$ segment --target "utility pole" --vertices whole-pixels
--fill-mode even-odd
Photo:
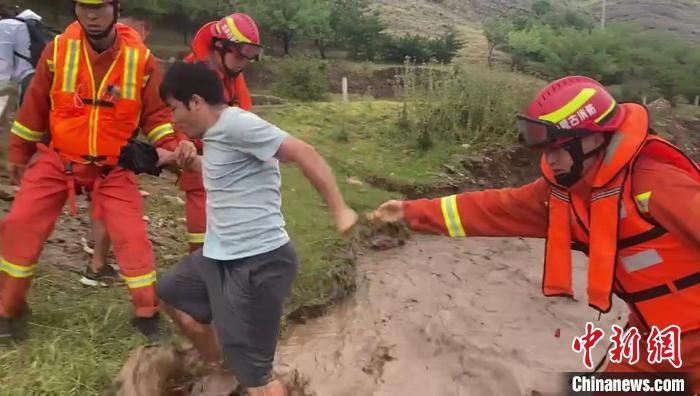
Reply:
[[[606,0],[602,0],[602,4],[601,23],[601,27],[603,31],[605,29],[606,13],[606,8],[607,2]]]

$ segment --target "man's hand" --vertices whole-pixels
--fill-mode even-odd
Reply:
[[[11,180],[11,184],[15,186],[19,186],[26,168],[26,165],[14,163],[7,163],[7,170],[9,174]]]
[[[158,156],[158,160],[157,165],[159,167],[163,167],[175,163],[176,159],[176,153],[162,148],[156,148]]]
[[[348,236],[351,232],[357,223],[359,218],[356,212],[349,207],[345,206],[340,210],[334,213],[334,218],[336,225],[337,230],[344,236]]]
[[[192,142],[187,140],[184,140],[179,143],[177,148],[175,152],[175,159],[177,164],[180,168],[190,170],[194,168],[196,163],[198,159],[198,155],[196,146]]]
[[[394,223],[402,221],[404,218],[404,210],[403,201],[395,200],[391,200],[384,203],[377,209],[369,215],[369,219],[375,222],[386,223]]]

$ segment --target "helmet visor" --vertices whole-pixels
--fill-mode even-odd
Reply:
[[[260,46],[252,44],[246,43],[232,43],[231,46],[238,54],[247,59],[253,61],[258,60],[262,49]]]
[[[555,147],[565,143],[571,139],[584,137],[590,134],[590,131],[578,129],[563,129],[552,123],[535,119],[520,115],[517,115],[517,124],[519,140],[522,144],[529,148],[538,149],[549,147]]]

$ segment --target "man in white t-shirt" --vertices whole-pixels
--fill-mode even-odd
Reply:
[[[177,63],[166,73],[161,88],[161,96],[171,107],[176,125],[191,138],[202,138],[204,149],[202,158],[184,153],[159,151],[162,165],[175,162],[182,168],[202,169],[207,196],[206,205],[207,226],[203,248],[185,258],[158,282],[158,294],[166,310],[195,345],[203,357],[215,367],[223,361],[250,395],[281,396],[287,394],[284,385],[271,374],[279,333],[283,304],[290,291],[298,269],[297,255],[286,231],[281,206],[279,161],[294,162],[323,198],[339,232],[347,234],[358,221],[357,214],[347,206],[337,186],[330,168],[314,148],[250,112],[225,105],[222,81],[206,65]]]
[[[13,18],[19,18],[23,20],[31,20],[42,21],[41,16],[28,9],[21,12],[15,16],[15,8],[4,6],[0,6],[0,49],[0,92],[3,91],[13,82],[19,84],[18,98],[17,102],[20,106],[24,94],[35,71],[34,67],[29,61],[31,56],[30,51],[30,47],[31,41],[28,29],[25,22]]]

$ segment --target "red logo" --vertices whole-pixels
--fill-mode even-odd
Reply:
[[[679,326],[675,325],[671,325],[661,331],[654,325],[648,339],[648,362],[651,364],[660,364],[665,360],[669,362],[676,368],[680,368],[682,364],[680,349],[680,339],[681,331]]]
[[[624,329],[617,325],[612,325],[614,335],[610,338],[613,343],[613,348],[609,351],[610,361],[614,363],[621,363],[623,357],[627,359],[629,363],[633,365],[639,361],[639,345],[641,337],[638,329],[634,327],[625,332]]]
[[[572,345],[573,352],[579,353],[584,352],[583,362],[586,367],[590,369],[594,369],[592,360],[591,351],[605,335],[605,332],[601,329],[594,326],[592,322],[587,322],[585,334],[583,336],[574,338]]]

